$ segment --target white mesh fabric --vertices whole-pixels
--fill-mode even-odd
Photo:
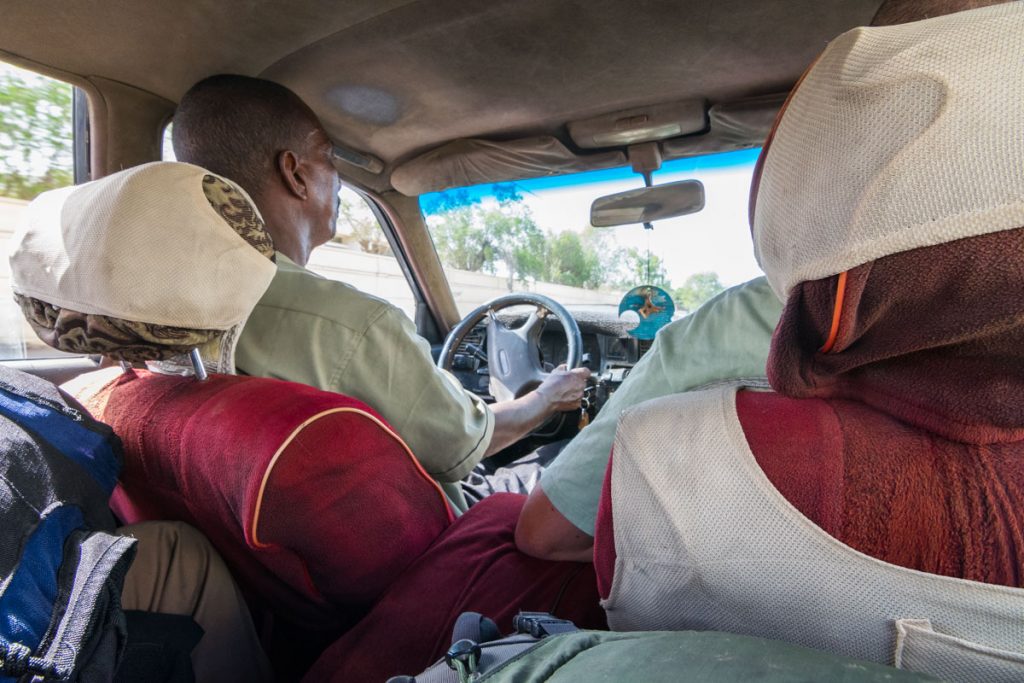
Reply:
[[[613,451],[611,493],[617,558],[611,594],[604,604],[612,630],[715,630],[777,639],[885,664],[893,664],[896,642],[896,619],[929,620],[936,632],[979,646],[953,660],[957,671],[1011,671],[1015,680],[1024,680],[1024,619],[1024,590],[922,573],[876,560],[835,540],[797,511],[768,481],[747,445],[735,408],[735,385],[655,399],[625,412],[620,420]],[[954,666],[919,651],[918,662],[927,661],[936,668]]]
[[[753,230],[755,253],[775,292],[784,300],[795,283],[827,277],[889,254],[1024,225],[1024,4],[1020,1],[904,25],[850,30],[832,42],[795,92],[767,153],[756,204]]]
[[[43,193],[29,205],[22,224],[14,235],[10,260],[13,286],[18,293],[85,314],[100,314],[137,322],[196,329],[228,330],[244,322],[277,271],[275,265],[238,235],[212,207],[203,190],[204,168],[182,163],[158,162],[136,167],[86,184]]]

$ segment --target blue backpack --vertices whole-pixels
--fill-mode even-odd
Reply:
[[[51,383],[20,372],[0,367],[0,524],[3,528],[0,546],[0,683],[26,680],[95,682],[113,680],[126,643],[126,627],[120,604],[124,575],[135,553],[133,539],[114,535],[115,522],[107,506],[122,463],[120,442],[109,427],[92,419],[82,408],[73,406]]]

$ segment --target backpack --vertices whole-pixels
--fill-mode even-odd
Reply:
[[[121,444],[110,428],[92,419],[83,409],[71,404],[52,384],[30,375],[0,366],[0,523],[4,529],[0,550],[0,683],[12,683],[18,680],[92,682],[113,680],[126,643],[126,629],[120,601],[124,575],[134,556],[135,539],[114,535],[115,521],[107,505],[121,466]]]
[[[932,677],[782,642],[727,633],[703,631],[624,632],[579,630],[570,622],[546,613],[522,612],[513,619],[514,634],[501,639],[494,621],[468,611],[459,617],[453,630],[453,644],[444,657],[417,676],[393,676],[387,683],[531,683],[588,681],[643,681],[647,683],[675,683],[679,681],[728,682],[755,680],[768,683],[828,681],[894,683],[938,680]]]

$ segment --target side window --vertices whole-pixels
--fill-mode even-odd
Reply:
[[[161,160],[166,161],[176,161],[172,143],[173,127],[173,122],[170,122],[165,125],[161,141]]]
[[[51,357],[63,355],[41,342],[24,320],[12,294],[8,259],[11,237],[22,216],[29,201],[43,191],[73,184],[73,119],[72,110],[73,88],[68,84],[0,63],[0,252],[0,360]]]
[[[346,185],[339,193],[339,214],[335,239],[313,251],[307,267],[326,278],[343,281],[365,292],[386,300],[404,311],[411,319],[415,319],[416,301],[406,276],[388,241],[383,228],[366,197]]]

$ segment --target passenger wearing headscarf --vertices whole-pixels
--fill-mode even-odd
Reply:
[[[1024,125],[1024,3],[1016,2],[906,25],[850,31],[832,42],[794,91],[761,155],[760,179],[752,187],[752,226],[756,257],[785,307],[767,361],[772,392],[735,384],[648,403],[622,417],[599,519],[595,563],[613,629],[711,629],[771,637],[922,671],[953,680],[1020,680],[1024,673],[1024,623],[1024,410],[1019,399],[1024,383]]]

